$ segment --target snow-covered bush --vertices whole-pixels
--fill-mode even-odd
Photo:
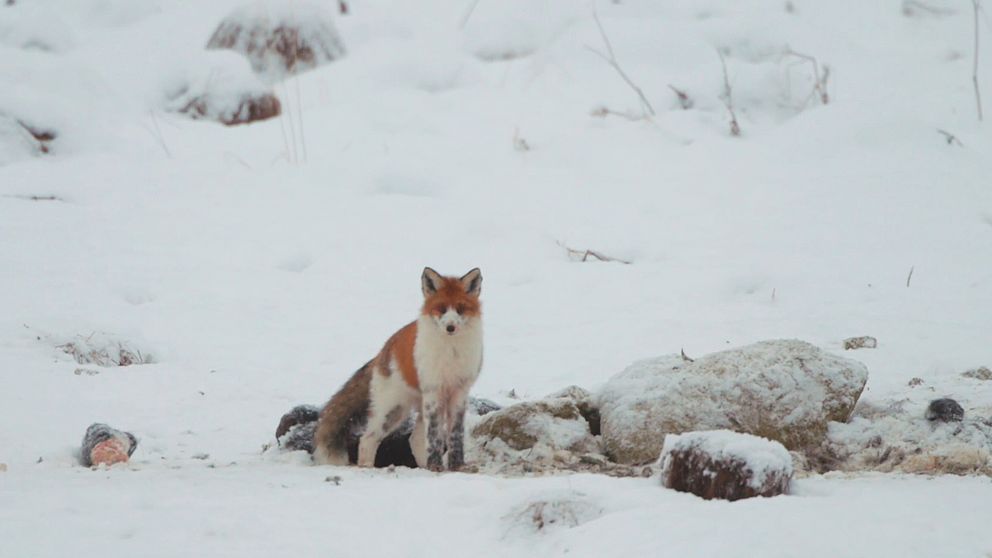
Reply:
[[[281,113],[281,104],[270,88],[259,80],[251,71],[247,62],[239,55],[228,52],[208,52],[200,63],[188,69],[189,73],[177,83],[168,95],[166,106],[168,110],[188,115],[192,118],[216,120],[228,125],[242,124],[274,117]]]
[[[301,73],[344,56],[345,49],[333,21],[331,3],[299,2],[256,2],[238,8],[223,20],[207,43],[207,49],[230,49],[245,55],[255,71],[269,81],[278,81],[289,75]]]
[[[32,49],[41,51],[60,52],[70,49],[75,43],[74,33],[70,27],[63,22],[61,18],[50,10],[45,10],[37,6],[27,5],[18,5],[10,9],[0,11],[0,46],[22,49]]]
[[[617,462],[631,464],[651,462],[658,458],[665,435],[701,430],[726,429],[753,434],[782,442],[789,450],[818,446],[825,439],[829,421],[847,421],[867,381],[867,368],[859,362],[829,354],[808,343],[796,340],[773,340],[716,353],[690,361],[677,354],[637,362],[610,380],[599,394],[603,441],[607,454]]]

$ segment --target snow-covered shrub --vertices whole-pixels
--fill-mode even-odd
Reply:
[[[652,462],[658,458],[665,435],[702,430],[727,429],[761,436],[781,442],[790,450],[819,446],[825,438],[829,421],[847,421],[867,381],[868,370],[858,361],[831,355],[808,343],[796,340],[773,340],[712,354],[690,361],[677,354],[636,362],[607,382],[598,397],[604,446],[608,455],[619,463],[631,464]]]
[[[725,430],[717,430],[666,436],[660,460],[662,484],[667,488],[691,493],[706,499],[736,500],[758,496],[774,496],[787,493],[793,473],[792,458],[787,450],[779,443],[759,437]]]
[[[223,20],[207,43],[207,49],[231,49],[247,57],[253,69],[268,81],[278,81],[289,75],[301,73],[344,56],[345,49],[334,24],[330,2],[322,3],[299,1],[295,2],[257,2],[238,8]]]
[[[208,52],[201,63],[188,70],[189,74],[182,79],[167,96],[166,108],[171,111],[185,114],[195,119],[210,119],[229,125],[242,124],[274,117],[281,113],[281,104],[270,88],[259,80],[252,72],[247,62],[239,55],[228,52]]]
[[[514,534],[524,534],[543,533],[555,530],[572,528],[602,516],[603,512],[602,508],[584,499],[581,494],[571,492],[561,495],[550,495],[546,498],[530,502],[507,514],[503,519],[509,526],[507,535]]]
[[[144,364],[152,362],[152,356],[124,341],[116,339],[105,333],[94,333],[87,336],[77,336],[73,339],[57,346],[60,350],[69,355],[79,364],[94,364],[100,366],[126,366]]]

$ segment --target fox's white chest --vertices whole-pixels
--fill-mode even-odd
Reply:
[[[461,385],[473,383],[479,374],[482,362],[482,336],[481,323],[476,322],[465,327],[456,335],[448,335],[426,320],[420,319],[414,350],[414,359],[422,389],[426,387],[444,385]]]

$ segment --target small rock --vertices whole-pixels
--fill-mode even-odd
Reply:
[[[723,499],[731,501],[758,496],[774,496],[787,493],[793,473],[792,457],[782,444],[760,437],[723,430],[666,435],[661,457],[661,476],[663,486],[679,491],[692,493],[705,499]]]
[[[205,460],[209,458],[210,457],[208,453],[196,453],[198,454],[194,454],[190,457],[193,459],[200,460]]]
[[[952,399],[948,398],[942,398],[931,401],[926,412],[926,418],[931,421],[952,422],[959,422],[963,420],[964,416],[964,410],[959,403]]]
[[[106,424],[94,423],[86,431],[82,444],[80,455],[81,462],[84,466],[107,465],[127,461],[137,447],[137,440],[134,435],[128,432],[123,432],[110,427]]]
[[[923,379],[918,377],[914,377],[909,381],[907,385],[910,387],[916,387],[921,385],[924,383]]]
[[[961,374],[963,377],[986,381],[992,380],[992,370],[984,366],[982,366],[977,368],[966,371]]]
[[[468,408],[479,416],[483,416],[489,413],[500,410],[501,406],[490,400],[482,398],[470,397],[468,399]]]
[[[873,349],[877,347],[877,339],[870,336],[863,336],[859,337],[854,337],[846,339],[843,342],[845,350],[852,350],[864,348],[869,348]]]
[[[336,486],[340,486],[342,479],[342,477],[335,475],[333,476],[329,476],[325,477],[324,481],[327,482],[332,483]]]

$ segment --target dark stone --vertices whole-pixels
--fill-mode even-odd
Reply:
[[[468,406],[473,412],[479,416],[483,416],[489,413],[500,410],[501,406],[490,400],[481,398],[469,397],[468,400]]]
[[[314,450],[314,434],[320,409],[311,405],[299,405],[283,416],[276,431],[277,440],[281,448],[291,451],[301,450],[312,454]],[[409,439],[415,425],[413,420],[408,419],[392,433],[382,440],[376,454],[375,467],[402,466],[417,468],[416,462],[409,444]],[[364,421],[356,421],[355,427],[350,430],[347,441],[347,448],[351,465],[357,463],[358,446]]]
[[[105,424],[99,423],[93,423],[87,428],[81,445],[80,460],[83,465],[88,467],[92,465],[92,450],[99,444],[110,439],[115,438],[124,443],[127,448],[127,455],[130,457],[136,449],[138,442],[136,438],[133,434],[115,429]]]
[[[320,409],[312,405],[298,405],[290,411],[282,416],[276,431],[276,438],[280,439],[294,426],[318,421]]]
[[[931,421],[952,422],[959,422],[963,420],[964,416],[964,410],[959,403],[952,399],[948,398],[942,398],[931,401],[926,412],[926,418]]]

